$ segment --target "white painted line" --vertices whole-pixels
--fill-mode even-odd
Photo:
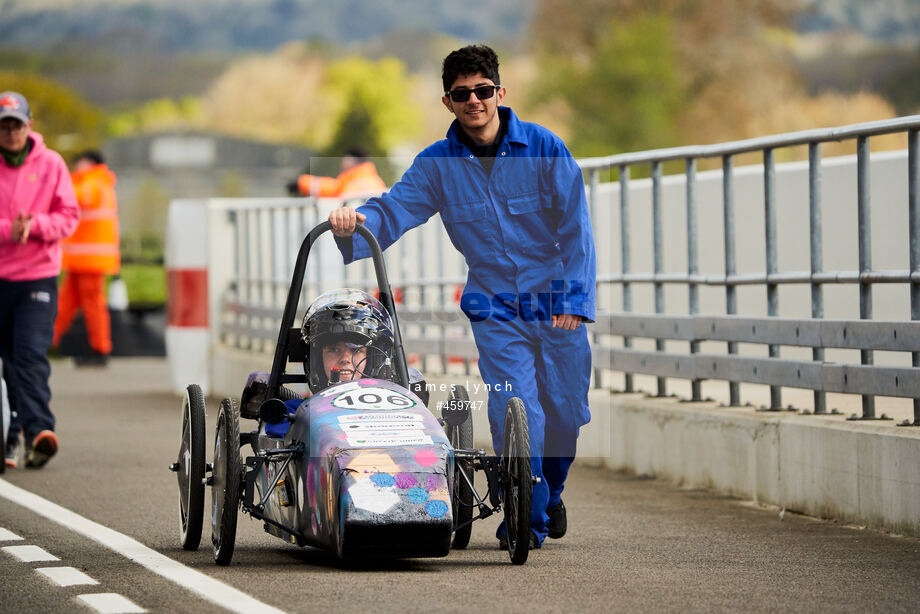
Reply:
[[[0,528],[0,541],[22,541],[23,538],[19,536],[4,528]]]
[[[262,602],[228,585],[169,558],[145,546],[136,540],[77,514],[63,507],[8,482],[0,478],[0,496],[92,540],[137,563],[157,574],[228,610],[242,614],[256,613],[279,614],[283,611]]]
[[[98,593],[94,594],[86,594],[77,596],[77,599],[81,601],[101,614],[136,614],[145,613],[144,609],[138,606],[122,595],[115,593]]]
[[[23,562],[54,561],[60,560],[58,558],[39,547],[34,545],[24,545],[20,546],[7,546],[0,549],[10,554]]]
[[[76,568],[70,567],[47,567],[45,568],[37,568],[36,571],[47,577],[55,584],[62,587],[80,585],[95,585],[100,583]]]

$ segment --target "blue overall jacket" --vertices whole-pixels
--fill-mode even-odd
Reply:
[[[541,303],[551,306],[551,314],[573,313],[593,322],[595,315],[595,252],[582,172],[561,140],[547,129],[532,123],[520,121],[508,106],[497,109],[508,124],[490,175],[459,137],[460,125],[455,119],[445,138],[424,149],[392,189],[357,209],[366,216],[365,226],[373,233],[384,250],[405,233],[439,212],[452,243],[464,255],[469,271],[460,307],[472,319],[513,319],[517,312],[527,319]],[[337,241],[347,263],[371,255],[366,242],[355,234],[352,241]]]

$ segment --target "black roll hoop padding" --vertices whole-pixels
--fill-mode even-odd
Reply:
[[[471,403],[460,399],[453,398],[445,401],[441,408],[442,417],[447,424],[454,427],[459,427],[469,418]]]
[[[283,422],[288,416],[287,406],[283,401],[277,398],[269,398],[262,402],[259,411],[261,420],[265,423],[274,425]]]
[[[290,330],[293,326],[297,307],[303,284],[307,261],[311,247],[319,236],[333,228],[328,219],[314,227],[305,238],[300,247],[292,276],[291,284],[284,308],[278,340],[276,345],[267,393],[268,400],[263,403],[263,408],[269,401],[278,400],[282,376],[285,371],[289,355]],[[357,223],[355,233],[364,238],[370,248],[379,290],[379,300],[390,315],[393,324],[394,346],[394,367],[396,378],[396,383],[408,389],[410,385],[406,360],[402,344],[401,333],[392,292],[389,284],[382,252],[374,235],[361,223]]]

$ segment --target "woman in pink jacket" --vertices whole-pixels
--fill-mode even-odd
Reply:
[[[58,451],[59,443],[54,431],[55,421],[49,406],[50,399],[48,350],[51,346],[57,303],[57,280],[61,266],[61,240],[73,232],[78,222],[79,209],[67,166],[60,155],[46,147],[40,134],[33,132],[29,104],[20,93],[4,92],[0,94],[0,356],[13,414],[5,449],[6,467],[18,466],[16,448],[19,437],[24,435],[26,451],[25,462],[27,467],[41,467]]]

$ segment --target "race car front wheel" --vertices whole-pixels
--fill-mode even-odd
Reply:
[[[513,564],[525,564],[529,554],[532,498],[532,473],[531,469],[529,431],[525,408],[520,398],[512,397],[506,407],[503,435],[503,451],[501,456],[502,498],[509,554]]]
[[[173,466],[177,474],[179,490],[180,540],[182,547],[187,550],[197,550],[201,539],[204,506],[205,452],[205,407],[203,393],[198,385],[192,384],[187,387],[182,407],[181,426],[181,439],[177,462]]]
[[[229,398],[225,398],[221,403],[218,415],[215,439],[211,494],[212,504],[212,539],[215,561],[218,565],[229,565],[234,551],[238,513],[240,502],[243,471],[240,455],[239,410],[237,403]]]
[[[474,470],[471,460],[454,460],[454,482],[452,496],[453,523],[455,527],[465,523],[470,523],[454,532],[452,548],[457,549],[463,549],[468,545],[471,535],[472,525],[471,521],[475,503],[473,490]],[[467,410],[468,415],[465,421],[458,426],[447,425],[446,432],[451,445],[455,449],[467,450],[473,448],[473,427],[472,414]],[[469,398],[466,389],[462,386],[458,386],[448,394],[448,403],[460,402],[469,405]]]

